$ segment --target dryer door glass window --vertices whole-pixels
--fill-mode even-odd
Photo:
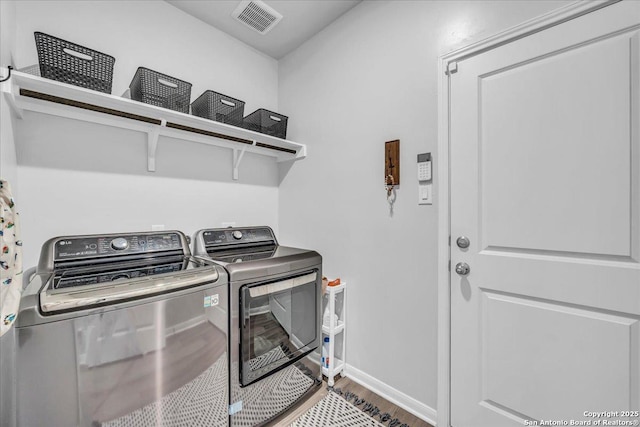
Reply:
[[[318,320],[318,309],[320,294],[320,281],[316,271],[299,276],[287,278],[274,282],[248,285],[241,288],[241,368],[240,379],[243,387],[293,362],[303,355],[318,347],[320,340],[320,334]]]

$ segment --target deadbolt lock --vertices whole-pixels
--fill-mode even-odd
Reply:
[[[459,248],[465,249],[469,247],[470,245],[470,241],[467,237],[463,236],[461,236],[457,238],[456,243]]]

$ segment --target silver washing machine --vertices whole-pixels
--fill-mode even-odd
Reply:
[[[228,277],[226,271],[210,262],[192,257],[185,234],[177,231],[158,232],[56,237],[44,243],[36,274],[24,292],[16,325],[17,411],[18,426],[82,427],[228,426]]]
[[[317,353],[321,344],[321,295],[322,257],[315,251],[280,246],[269,227],[202,229],[194,236],[194,255],[211,260],[225,268],[229,275],[230,289],[230,414],[230,426],[251,426],[264,424],[301,402],[321,385],[321,371]]]

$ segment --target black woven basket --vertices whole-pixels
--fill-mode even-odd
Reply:
[[[136,72],[129,86],[130,90],[131,99],[185,113],[189,114],[189,109],[191,90],[192,84],[175,78],[143,67],[139,67]]]
[[[111,93],[113,72],[115,58],[111,56],[46,34],[39,32],[34,33],[39,62],[40,75],[45,78],[51,79],[102,92]]]
[[[287,123],[289,117],[264,109],[258,109],[244,118],[243,123],[244,128],[266,134],[277,137],[282,139],[286,139]]]
[[[193,115],[240,127],[242,126],[245,102],[216,92],[207,90],[191,104],[191,111]]]

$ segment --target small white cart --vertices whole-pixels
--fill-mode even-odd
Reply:
[[[334,382],[334,378],[339,374],[344,374],[346,347],[345,333],[346,319],[346,283],[342,282],[340,285],[326,287],[327,302],[329,309],[329,313],[338,315],[337,318],[333,315],[329,316],[328,323],[323,322],[328,319],[323,319],[322,333],[324,343],[324,337],[329,336],[329,367],[322,366],[322,372],[328,379],[328,385],[333,388]]]

